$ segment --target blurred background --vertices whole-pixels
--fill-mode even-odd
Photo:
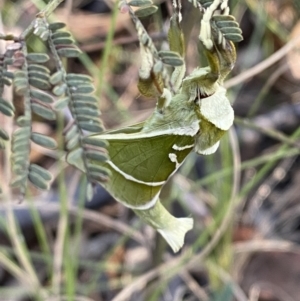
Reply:
[[[85,200],[86,180],[79,172],[58,162],[59,151],[46,151],[36,145],[32,145],[31,161],[45,167],[54,174],[55,179],[49,192],[42,192],[30,186],[29,197],[20,203],[16,195],[8,193],[9,172],[9,152],[0,152],[0,178],[3,191],[0,207],[0,301],[54,300],[135,301],[232,301],[300,301],[300,159],[300,0],[229,0],[232,14],[240,24],[245,39],[237,47],[237,63],[226,83],[227,93],[235,112],[235,124],[222,140],[220,148],[216,154],[204,157],[191,154],[177,174],[172,177],[162,192],[162,200],[176,216],[192,216],[195,221],[194,229],[187,234],[184,249],[175,255],[153,229],[141,222],[131,211],[115,201],[102,187],[96,187],[92,200]],[[150,115],[155,105],[155,100],[140,97],[137,87],[139,60],[139,47],[136,32],[128,14],[120,14],[116,3],[108,0],[68,0],[63,2],[51,16],[50,20],[65,22],[83,53],[79,58],[64,61],[69,72],[88,74],[93,78],[104,125],[108,130],[142,121]],[[46,3],[40,0],[1,0],[0,33],[19,35],[25,30]],[[200,14],[188,1],[184,0],[182,25],[187,47],[186,62],[188,75],[196,66],[205,66],[206,62],[198,46]],[[141,20],[158,49],[169,49],[166,39],[172,9],[171,0],[154,1],[159,8],[157,13]],[[32,125],[38,131],[57,139],[59,124],[36,117]],[[33,35],[26,41],[31,52],[48,52],[48,47],[39,39]],[[8,90],[7,98],[13,101],[19,116],[23,111],[22,99]],[[12,120],[0,114],[0,126],[11,131],[16,127]],[[0,41],[0,52],[4,52],[8,42]],[[30,280],[40,288],[34,292],[30,289]],[[66,110],[64,118],[66,124],[71,117]],[[55,70],[50,61],[49,70]]]

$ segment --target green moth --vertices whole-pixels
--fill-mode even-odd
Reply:
[[[184,78],[185,66],[179,64],[176,56],[176,65],[169,81],[169,87],[165,85],[167,81],[163,71],[154,72],[158,62],[157,55],[150,40],[145,38],[141,41],[142,65],[140,71],[139,88],[142,95],[158,97],[156,109],[148,119],[141,123],[121,129],[90,136],[89,139],[99,139],[108,141],[107,150],[110,158],[106,161],[96,161],[92,163],[107,169],[111,172],[110,180],[102,184],[115,199],[131,209],[147,223],[157,230],[164,238],[176,253],[183,245],[186,232],[193,227],[193,218],[176,218],[169,213],[159,200],[159,195],[164,184],[178,169],[191,151],[204,155],[213,154],[217,149],[221,138],[233,123],[234,113],[223,86],[223,80],[231,70],[235,61],[235,48],[232,42],[222,36],[222,22],[232,21],[233,17],[228,15],[227,6],[220,11],[225,14],[218,17],[218,24],[213,18],[214,11],[222,5],[222,0],[215,0],[212,5],[215,5],[214,9],[207,8],[204,13],[201,25],[200,39],[209,63],[209,67],[195,69],[190,75]],[[170,50],[181,56],[185,55],[183,37],[179,24],[181,13],[177,10],[171,20],[171,27],[169,33]],[[139,32],[145,35],[142,26],[132,12],[132,17]],[[170,52],[169,61],[173,62],[174,55]],[[233,21],[233,27],[238,27],[237,23]],[[174,3],[175,10],[179,7]],[[169,53],[163,53],[166,58]]]

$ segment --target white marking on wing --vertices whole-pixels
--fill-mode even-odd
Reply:
[[[148,132],[143,132],[128,134],[121,133],[113,134],[105,134],[93,135],[92,137],[104,139],[122,140],[127,139],[125,140],[138,139],[153,137],[164,135],[169,135],[190,136],[195,136],[199,129],[199,122],[200,121],[196,120],[191,125],[186,127],[172,128],[167,129],[159,131],[160,130],[152,130]]]
[[[171,153],[170,152],[169,157],[172,163],[173,162],[174,162],[176,167],[176,171],[180,166],[182,164],[179,164],[177,159],[177,155],[173,153]]]
[[[204,150],[197,149],[197,144],[196,147],[195,151],[199,154],[205,155],[209,155],[215,153],[219,146],[220,142],[219,140],[217,143],[216,143],[212,146]]]
[[[175,150],[181,151],[187,149],[195,147],[194,146],[194,144],[191,145],[179,146],[175,144],[171,147]]]
[[[166,181],[156,182],[145,182],[135,178],[132,176],[126,173],[120,169],[111,161],[106,161],[113,169],[119,173],[126,179],[130,181],[132,181],[138,183],[143,184],[147,186],[160,186],[164,184],[165,182]]]

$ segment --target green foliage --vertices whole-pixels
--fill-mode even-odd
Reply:
[[[22,115],[17,117],[16,122],[19,128],[15,130],[12,136],[11,162],[14,176],[11,182],[11,186],[18,189],[23,196],[26,192],[28,180],[39,189],[48,189],[53,178],[44,168],[31,164],[29,160],[31,149],[30,145],[31,141],[43,147],[50,149],[57,149],[57,141],[43,134],[32,132],[31,124],[35,114],[46,120],[55,120],[60,113],[68,107],[74,119],[74,124],[66,133],[66,147],[71,152],[79,147],[79,151],[83,156],[84,163],[81,167],[87,174],[90,181],[107,181],[109,174],[106,169],[92,169],[89,173],[90,160],[98,160],[102,161],[107,159],[106,142],[101,143],[101,147],[96,147],[90,151],[89,146],[89,141],[84,141],[87,132],[99,132],[103,131],[97,99],[93,94],[95,90],[92,82],[92,78],[86,75],[69,73],[65,70],[62,59],[78,57],[81,52],[75,43],[70,33],[64,30],[65,24],[61,23],[49,23],[45,15],[41,13],[35,20],[29,28],[19,37],[8,36],[2,37],[7,40],[24,40],[24,42],[13,44],[0,58],[0,113],[13,118],[15,110],[13,103],[9,102],[2,97],[4,85],[11,85],[13,80],[15,92],[22,97],[24,104],[24,111]],[[29,53],[26,42],[34,34],[50,47],[51,61],[55,64],[55,69],[49,70],[48,65],[50,58],[47,53]],[[5,148],[5,141],[9,141],[9,136],[4,130],[0,128],[0,149]],[[9,65],[17,66],[16,71],[7,70]]]

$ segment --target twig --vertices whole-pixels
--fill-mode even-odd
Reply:
[[[250,121],[251,120],[241,118],[237,116],[235,116],[235,118],[234,122],[239,125],[247,126],[247,127],[258,131],[281,142],[287,143],[286,144],[300,149],[300,143],[282,133],[283,132],[278,131],[275,129],[273,129],[262,127]]]
[[[37,14],[37,17],[47,17],[65,0],[51,0],[41,12]],[[33,20],[31,23],[24,31],[19,38],[24,39],[29,36],[32,32],[36,23],[36,20]]]
[[[105,226],[121,233],[130,237],[139,243],[143,245],[147,245],[145,237],[135,229],[127,225],[119,220],[111,218],[104,214],[85,209],[82,214],[83,218],[101,226]],[[58,213],[60,206],[57,204],[46,202],[40,202],[35,206],[39,212],[45,212],[52,213],[50,212]],[[75,216],[79,214],[77,206],[69,205],[68,210],[69,213]],[[19,209],[28,207],[25,201],[23,204],[18,204],[15,206]],[[6,210],[7,205],[0,204],[0,210]]]
[[[216,275],[226,284],[229,283],[232,288],[233,293],[237,301],[248,301],[248,299],[247,297],[239,285],[234,281],[229,273],[225,271],[222,267],[218,266],[210,260],[209,259],[206,263],[206,265],[208,265],[210,271],[211,271]]]
[[[138,36],[129,36],[127,37],[121,37],[114,39],[112,45],[115,46],[121,45],[124,46],[124,45],[134,43],[139,41]],[[80,49],[85,52],[90,52],[98,50],[105,48],[106,42],[107,41],[102,41],[104,42],[93,43],[95,44],[86,45],[84,44],[80,46]],[[149,34],[150,38],[153,40],[162,40],[166,39],[167,36],[165,32],[161,32],[157,33]]]
[[[225,82],[225,87],[228,88],[235,86],[253,77],[269,67],[278,61],[282,58],[300,42],[300,35],[298,35],[291,40],[285,45],[280,49],[272,55],[260,63],[255,66],[236,76],[230,79]]]
[[[260,240],[255,240],[242,242],[238,242],[233,244],[233,249],[235,254],[245,253],[266,252],[291,252],[295,253],[300,254],[300,247],[297,245],[289,241],[279,240]]]
[[[183,270],[180,274],[181,277],[184,281],[188,287],[193,293],[198,300],[204,301],[208,301],[209,299],[209,297],[203,288],[202,289],[199,285],[190,274],[187,270]]]

